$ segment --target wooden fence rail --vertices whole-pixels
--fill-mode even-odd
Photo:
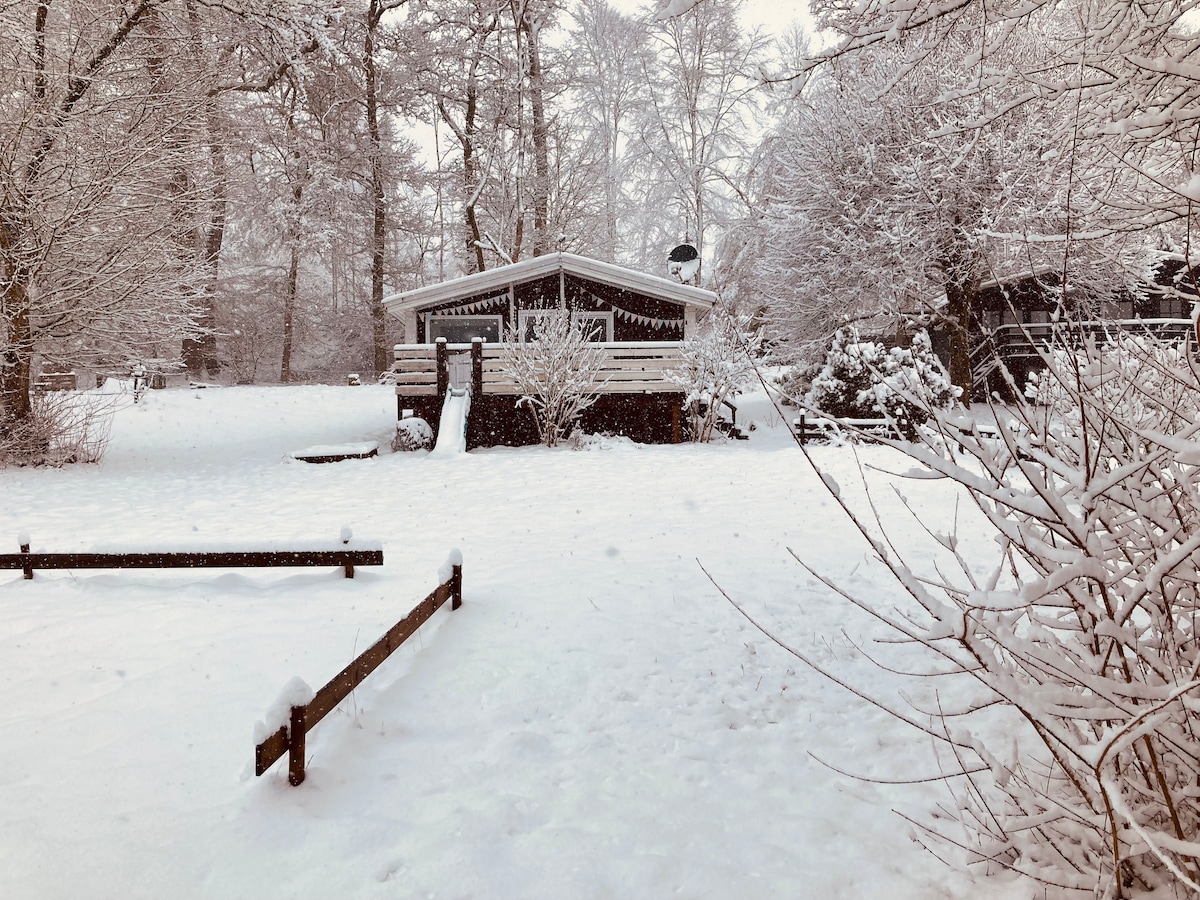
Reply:
[[[438,587],[404,618],[320,689],[306,705],[292,705],[288,724],[281,727],[256,746],[255,765],[256,776],[260,776],[286,752],[289,756],[289,784],[300,785],[305,779],[305,735],[357,687],[449,599],[453,610],[462,605],[462,574],[461,557],[455,550],[443,572],[443,578]]]
[[[22,540],[18,554],[0,554],[0,569],[23,569],[25,579],[32,579],[35,569],[50,570],[57,569],[192,568],[287,567],[342,566],[346,577],[354,578],[354,566],[383,565],[383,550],[378,546],[351,547],[347,545],[337,549],[229,551],[73,552],[31,552],[29,542]]]

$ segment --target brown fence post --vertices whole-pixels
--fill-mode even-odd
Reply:
[[[443,402],[449,386],[447,342],[445,338],[438,338],[435,343],[436,351],[436,362],[437,394],[439,404]]]
[[[289,783],[294,786],[300,785],[305,780],[305,756],[306,706],[292,706],[291,711],[289,733]]]
[[[452,568],[452,573],[450,585],[452,602],[451,607],[453,611],[460,608],[462,604],[462,569],[461,565],[454,565]]]
[[[31,580],[33,577],[33,570],[31,564],[26,564],[23,569],[23,576],[25,580]],[[25,542],[20,544],[20,553],[28,555],[30,552],[30,544],[27,538]]]
[[[344,567],[344,577],[352,579],[355,577],[355,573],[353,564],[346,563]],[[349,545],[350,537],[348,531],[344,530],[342,538],[342,545]]]

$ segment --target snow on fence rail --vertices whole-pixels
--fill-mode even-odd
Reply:
[[[313,728],[377,668],[449,599],[454,610],[462,605],[462,554],[455,549],[440,571],[438,587],[404,618],[314,694],[304,702],[294,702],[304,694],[304,684],[296,678],[286,686],[282,695],[272,707],[266,724],[260,723],[256,733],[255,775],[260,776],[286,752],[289,756],[289,784],[300,785],[305,779],[305,735]],[[288,719],[272,732],[277,723],[269,719],[286,714]]]
[[[503,345],[475,341],[471,343],[450,344],[441,339],[434,344],[395,346],[391,378],[400,396],[443,396],[449,383],[450,357],[469,354],[472,386],[474,394],[521,394],[520,388],[503,373]],[[681,359],[680,343],[668,342],[598,342],[592,346],[604,353],[604,363],[596,377],[601,393],[636,393],[681,392],[681,387],[665,379],[665,372],[678,366]]]
[[[244,550],[225,547],[219,548],[178,550],[170,549],[150,549],[133,552],[111,551],[75,552],[31,552],[28,536],[22,535],[19,544],[20,552],[15,554],[0,554],[0,569],[23,569],[25,579],[32,579],[34,570],[114,568],[186,568],[289,567],[342,566],[346,578],[354,578],[354,566],[383,565],[382,545],[375,541],[353,541],[346,532],[339,543],[324,542],[305,548]]]

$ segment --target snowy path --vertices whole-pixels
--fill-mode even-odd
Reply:
[[[343,524],[384,543],[387,564],[348,581],[333,571],[45,573],[31,582],[0,573],[0,871],[4,897],[89,898],[656,897],[1027,897],[1011,883],[968,884],[910,842],[892,807],[917,811],[943,797],[936,786],[892,788],[837,777],[808,754],[872,772],[928,772],[924,745],[802,667],[746,624],[700,572],[697,557],[729,593],[808,653],[857,667],[861,662],[840,629],[857,638],[871,631],[788,557],[789,546],[852,586],[886,596],[895,591],[864,566],[862,549],[781,429],[759,429],[748,444],[652,448],[602,441],[587,452],[495,449],[444,460],[420,452],[319,466],[285,462],[286,451],[308,444],[388,439],[396,410],[387,390],[366,387],[157,392],[119,416],[108,462],[92,469],[0,472],[0,542],[25,529],[47,550],[125,541],[334,537]],[[252,776],[252,724],[292,675],[319,686],[427,593],[451,547],[463,550],[465,605],[442,612],[309,736],[309,781],[291,789],[281,766],[259,780]],[[846,451],[821,448],[840,480],[851,478]],[[931,509],[950,509],[945,486],[923,485]]]

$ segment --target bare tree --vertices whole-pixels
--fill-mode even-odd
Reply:
[[[974,0],[949,5],[926,0],[913,3],[885,0],[852,6],[831,0],[818,0],[813,6],[819,24],[842,38],[787,76],[797,85],[834,60],[853,57],[901,37],[903,67],[896,80],[919,69],[949,39],[966,46],[963,69],[971,78],[937,97],[939,104],[1003,90],[1008,99],[956,124],[961,129],[982,129],[1022,108],[1059,105],[1071,130],[1047,151],[1085,150],[1096,163],[1071,171],[1072,189],[1060,240],[1071,242],[1099,235],[1138,235],[1170,223],[1177,230],[1179,243],[1189,246],[1195,205],[1200,199],[1193,180],[1197,162],[1196,115],[1200,108],[1200,80],[1194,76],[1199,50],[1189,0],[1175,0],[1147,5],[1121,4],[1112,7],[1051,0],[1013,6]],[[1044,50],[1038,56],[1006,55],[1013,44],[1025,44],[1033,35]]]
[[[648,87],[644,74],[650,63],[649,33],[642,22],[623,15],[605,0],[582,0],[573,9],[574,26],[571,31],[569,49],[574,64],[573,73],[575,115],[583,124],[583,129],[597,149],[601,164],[603,240],[597,249],[599,258],[616,262],[624,250],[622,230],[632,205],[629,193],[629,133],[635,117],[648,101]]]
[[[957,124],[1007,100],[1003,91],[944,104],[936,101],[955,81],[964,48],[952,40],[897,82],[907,68],[903,58],[882,48],[838,63],[822,73],[787,112],[765,151],[760,274],[775,337],[794,342],[797,355],[809,347],[823,348],[830,334],[842,325],[875,317],[894,320],[900,314],[924,313],[940,321],[950,338],[950,375],[969,397],[972,378],[969,335],[979,284],[991,276],[1036,270],[1062,252],[1062,242],[1044,238],[1064,232],[1070,162],[1080,157],[1046,152],[1061,141],[1066,123],[1051,110],[1029,107],[978,130],[960,130]]]
[[[155,89],[155,67],[136,64],[142,30],[160,3],[144,0],[130,4],[85,4],[13,3],[0,8],[0,29],[9,37],[2,66],[0,154],[0,426],[30,416],[30,373],[35,354],[49,345],[73,356],[147,355],[191,326],[193,272],[177,250],[191,231],[189,192],[177,175],[189,166],[192,149],[178,123],[188,115],[185,96],[165,97]]]
[[[642,227],[643,234],[655,236],[645,242],[639,264],[649,265],[652,260],[659,262],[665,245],[682,238],[705,254],[710,231],[740,218],[730,208],[738,209],[743,199],[739,190],[758,107],[760,60],[767,43],[757,31],[746,35],[737,19],[740,3],[700,3],[684,14],[657,22],[650,31],[656,59],[644,71],[652,99],[636,130],[642,164],[638,177],[650,219]]]

